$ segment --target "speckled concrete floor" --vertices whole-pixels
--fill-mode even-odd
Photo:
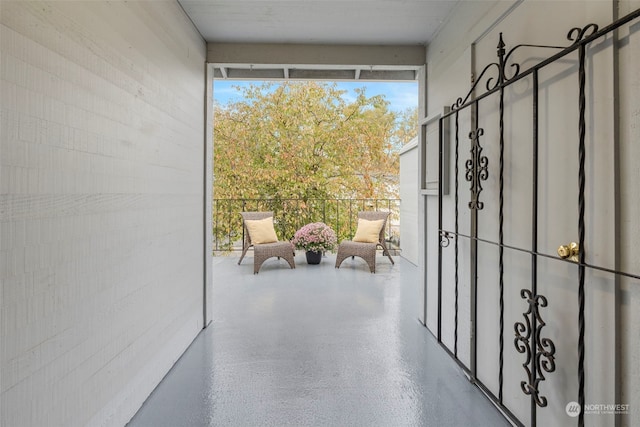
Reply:
[[[340,269],[334,269],[334,255],[325,257],[320,265],[307,265],[303,253],[296,256],[297,269],[290,271],[285,262],[272,259],[266,262],[257,276],[252,274],[252,257],[246,258],[241,266],[236,265],[237,258],[214,258],[214,321],[198,337],[129,423],[128,427],[281,426],[381,426],[505,426],[510,425],[482,394],[464,376],[460,370],[417,319],[420,308],[418,268],[397,256],[395,266],[379,255],[376,274],[371,274],[362,259],[346,259]]]

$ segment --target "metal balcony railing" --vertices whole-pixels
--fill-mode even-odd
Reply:
[[[339,241],[352,238],[357,228],[357,215],[359,211],[373,211],[377,210],[391,212],[386,225],[387,245],[392,253],[400,251],[399,231],[400,223],[400,199],[242,199],[214,199],[212,208],[213,222],[213,246],[214,254],[220,254],[242,250],[243,229],[240,212],[247,211],[273,211],[276,232],[280,240],[290,240],[298,229],[309,222],[323,222],[331,227],[335,231]]]

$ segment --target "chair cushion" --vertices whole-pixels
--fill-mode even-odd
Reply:
[[[359,217],[357,229],[355,235],[353,239],[354,242],[373,243],[377,243],[379,240],[379,235],[385,221],[383,219],[379,220],[368,220],[360,218]]]
[[[269,217],[259,220],[245,220],[245,224],[249,232],[250,237],[253,244],[273,243],[278,241],[273,224],[273,217]]]

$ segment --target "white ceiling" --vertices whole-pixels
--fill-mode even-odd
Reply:
[[[388,45],[426,45],[431,41],[456,4],[458,0],[253,0],[178,0],[206,41],[222,43],[274,43]]]
[[[232,53],[244,52],[243,61],[219,59],[220,51],[211,63],[214,67],[214,78],[229,79],[293,79],[358,80],[414,80],[418,75],[419,65],[398,65],[394,61],[399,57],[402,47],[411,46],[418,47],[427,45],[434,37],[460,0],[214,0],[178,0],[205,40],[217,46],[226,44],[241,43],[240,47],[230,47]],[[274,63],[252,56],[251,46],[260,46],[257,51],[274,53],[261,47],[265,44],[276,45],[359,46],[357,51],[361,53],[364,47],[375,46],[393,50],[393,60],[378,55],[374,61],[367,60],[362,64],[353,64],[353,57],[343,59],[343,63],[332,64],[301,61],[295,53],[288,56],[289,64],[274,59]],[[313,51],[316,58],[325,54]],[[293,48],[286,48],[287,52],[294,52]]]

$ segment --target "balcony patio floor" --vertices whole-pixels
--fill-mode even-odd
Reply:
[[[296,255],[296,270],[290,270],[284,260],[271,259],[264,263],[258,275],[253,274],[253,260],[251,250],[241,265],[236,265],[238,257],[214,257],[213,322],[197,338],[129,423],[129,427],[232,426],[500,426],[509,424],[479,390],[470,383],[456,364],[417,319],[420,308],[418,268],[400,257],[395,257],[396,265],[392,266],[387,258],[378,255],[377,274],[371,274],[362,259],[346,259],[340,269],[334,269],[335,255],[328,254],[318,266],[307,265],[301,252]]]

